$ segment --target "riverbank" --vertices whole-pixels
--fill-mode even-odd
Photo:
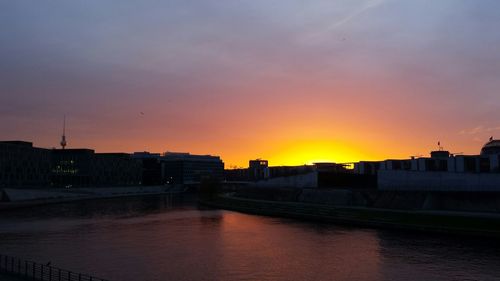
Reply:
[[[169,188],[164,186],[150,186],[144,187],[140,186],[138,187],[122,187],[92,188],[76,188],[68,190],[54,189],[36,189],[32,190],[14,189],[3,189],[4,196],[8,196],[13,200],[8,202],[0,202],[0,210],[7,210],[52,204],[65,203],[78,201],[102,199],[125,197],[148,196],[171,194],[177,194],[182,192],[182,190]]]
[[[200,200],[201,205],[253,214],[283,217],[306,220],[336,223],[347,225],[367,227],[400,229],[414,231],[436,232],[454,234],[500,237],[500,214],[494,213],[481,213],[448,211],[416,210],[400,210],[360,207],[338,207],[316,204],[310,204],[294,202],[272,201],[241,198],[226,196],[219,196],[209,200]]]

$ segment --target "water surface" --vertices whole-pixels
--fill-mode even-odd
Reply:
[[[49,261],[55,266],[91,274],[117,281],[161,280],[395,280],[500,280],[500,243],[495,240],[354,228],[286,219],[257,216],[228,211],[198,208],[196,204],[187,202],[174,204],[162,197],[144,197],[144,198],[104,200],[47,206],[29,210],[21,210],[0,213],[0,253],[45,263]]]

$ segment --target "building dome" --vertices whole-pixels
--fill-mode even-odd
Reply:
[[[481,155],[491,155],[500,154],[500,140],[490,140],[489,142],[485,144],[481,150]]]

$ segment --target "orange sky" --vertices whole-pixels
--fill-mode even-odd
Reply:
[[[271,165],[297,165],[319,161],[345,162],[427,155],[440,141],[449,151],[476,155],[490,136],[500,135],[500,79],[500,55],[495,47],[500,45],[498,3],[478,5],[476,1],[386,1],[382,0],[286,2],[250,1],[242,3],[223,0],[207,2],[171,1],[167,3],[124,1],[120,7],[99,1],[39,3],[35,1],[2,3],[0,33],[0,139],[17,139],[33,141],[36,146],[53,147],[59,144],[63,116],[67,114],[67,146],[93,148],[100,152],[173,151],[220,155],[228,167],[246,167],[249,159],[261,158],[269,160]]]

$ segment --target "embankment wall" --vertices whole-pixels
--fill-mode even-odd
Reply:
[[[428,172],[397,170],[379,170],[377,179],[378,189],[384,191],[429,191],[436,192],[440,191],[447,192],[500,192],[500,173],[464,173],[442,172]]]

